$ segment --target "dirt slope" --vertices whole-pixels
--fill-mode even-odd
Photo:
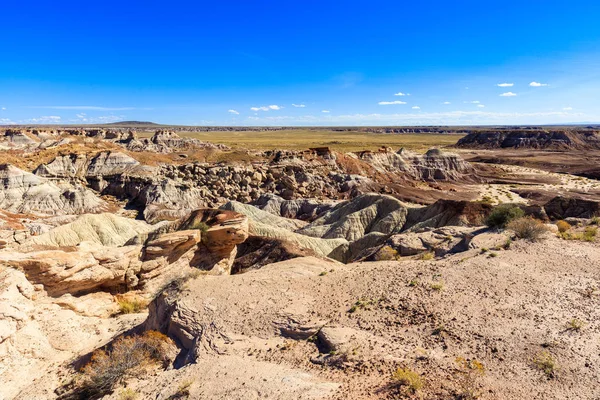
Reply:
[[[152,378],[133,381],[129,385],[144,398],[165,398],[175,392],[184,380],[192,380],[191,397],[216,399],[269,397],[279,399],[316,398],[349,399],[392,399],[403,391],[390,387],[392,372],[399,367],[407,367],[421,374],[425,384],[414,398],[435,399],[453,399],[476,393],[482,399],[596,399],[600,394],[600,311],[598,307],[600,280],[598,243],[566,242],[552,236],[542,243],[514,242],[509,250],[498,250],[493,257],[476,249],[437,261],[393,261],[342,265],[311,258],[298,258],[266,266],[259,270],[236,276],[199,278],[188,282],[180,293],[161,296],[152,306],[146,327],[165,330],[182,345],[185,358],[196,362]],[[533,361],[545,352],[549,353],[556,366],[550,379]],[[214,384],[214,371],[223,371],[220,363],[231,363],[232,373],[223,375],[219,385]],[[284,384],[291,380],[302,381],[303,395]],[[583,321],[582,329],[569,328],[568,323],[575,319]],[[482,371],[468,368],[475,360],[483,365]],[[246,396],[231,393],[253,393]]]

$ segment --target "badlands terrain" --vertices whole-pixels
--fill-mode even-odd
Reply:
[[[0,399],[398,399],[600,399],[600,239],[596,238],[600,212],[600,127],[468,127],[329,128],[325,129],[164,127],[140,122],[96,127],[8,127],[0,130],[0,383]]]

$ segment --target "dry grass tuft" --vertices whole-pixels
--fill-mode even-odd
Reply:
[[[544,223],[531,217],[523,217],[511,221],[506,227],[514,232],[519,239],[525,239],[531,241],[537,241],[541,240],[544,235],[548,230]]]
[[[535,356],[533,360],[533,365],[544,373],[548,379],[555,378],[558,367],[556,362],[553,356],[547,351],[542,351]]]
[[[415,393],[423,387],[424,385],[423,379],[420,374],[408,368],[398,368],[394,373],[392,378],[397,385],[406,389],[410,393]]]
[[[374,257],[376,262],[377,261],[386,261],[397,260],[399,257],[398,251],[391,247],[386,245],[387,246],[383,246],[379,251],[378,250]]]
[[[146,300],[139,297],[131,297],[117,297],[117,302],[119,306],[119,310],[121,314],[126,314],[139,313],[146,309],[148,304]]]
[[[110,349],[103,349],[97,350],[92,354],[91,361],[86,365],[75,379],[75,389],[62,398],[69,399],[91,399],[100,398],[112,392],[117,384],[122,383],[129,377],[143,375],[149,367],[159,365],[166,366],[168,362],[168,352],[172,342],[167,336],[155,331],[148,331],[141,335],[119,338],[112,345]]]

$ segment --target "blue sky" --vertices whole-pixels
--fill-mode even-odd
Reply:
[[[532,124],[600,121],[600,1],[509,0],[499,1],[310,1],[146,1],[137,5],[124,1],[2,1],[3,24],[0,51],[0,124],[21,123],[96,123],[132,120],[189,125],[351,125]]]

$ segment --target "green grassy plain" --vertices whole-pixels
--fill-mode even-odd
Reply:
[[[424,151],[433,147],[447,147],[455,144],[463,135],[455,134],[389,134],[358,132],[341,132],[324,130],[296,129],[258,132],[254,131],[225,131],[203,132],[178,132],[179,136],[196,138],[205,141],[224,144],[236,149],[255,149],[259,150],[278,149],[285,149],[300,150],[315,147],[329,147],[337,151],[346,152],[366,150],[375,150],[383,146],[389,146],[396,150],[402,147],[417,151]]]

